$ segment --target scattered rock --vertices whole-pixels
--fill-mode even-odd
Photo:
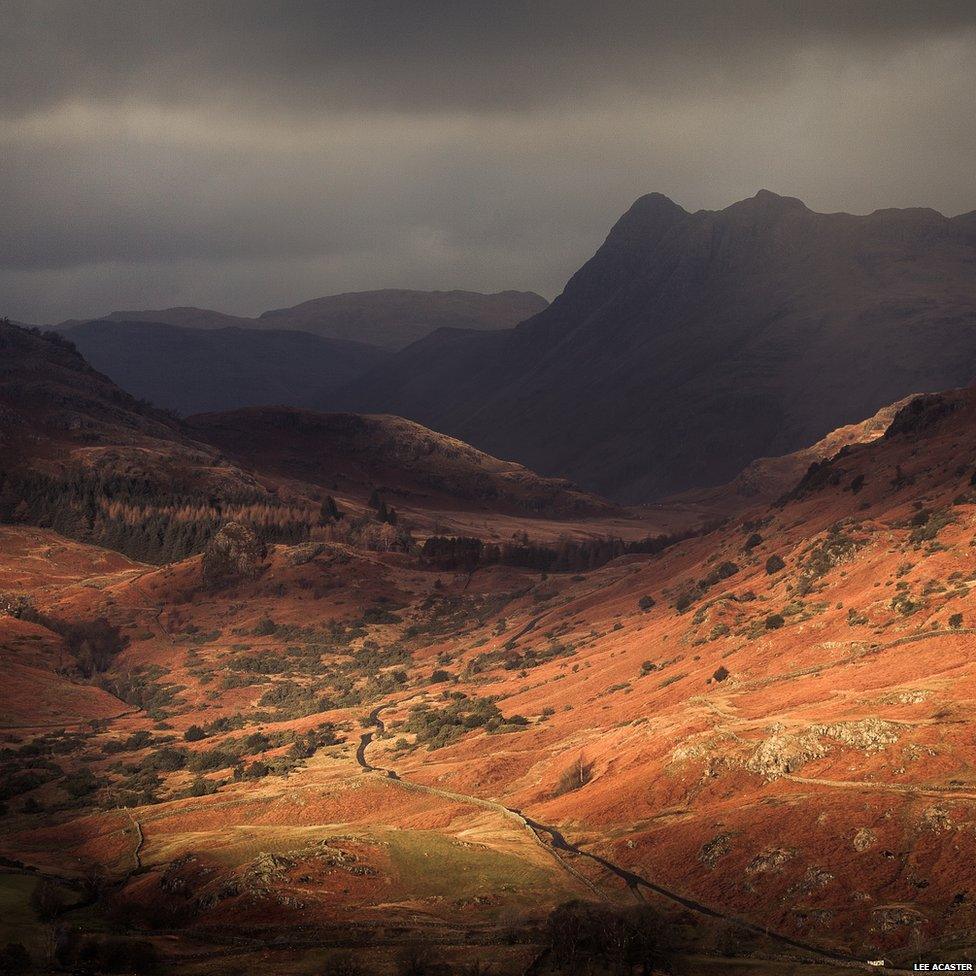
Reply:
[[[699,861],[711,870],[720,858],[730,853],[732,833],[724,833],[718,835],[701,847],[698,857]]]
[[[795,851],[776,848],[768,850],[756,855],[746,868],[746,873],[752,875],[769,873],[778,871],[782,865],[795,856]]]
[[[916,910],[901,906],[884,906],[872,910],[872,927],[883,932],[887,932],[906,926],[918,926],[925,921],[924,916]]]
[[[936,832],[945,832],[952,829],[953,823],[947,810],[943,807],[935,806],[927,809],[923,814],[921,824],[924,829],[930,830]]]
[[[878,839],[875,831],[869,828],[863,827],[856,831],[853,840],[853,846],[854,850],[860,853],[872,849],[877,843]]]

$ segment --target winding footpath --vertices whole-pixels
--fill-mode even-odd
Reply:
[[[747,932],[768,938],[788,947],[827,961],[849,967],[870,968],[865,958],[815,945],[711,907],[658,884],[597,854],[590,852],[567,840],[557,828],[535,821],[516,809],[507,807],[495,801],[449,791],[404,779],[396,771],[371,765],[366,757],[366,751],[377,733],[385,733],[385,725],[380,716],[383,711],[398,704],[394,702],[378,706],[369,715],[370,726],[363,732],[356,753],[356,762],[367,773],[381,774],[394,781],[402,788],[480,807],[501,813],[530,831],[536,842],[553,855],[562,867],[602,898],[606,897],[586,878],[559,856],[559,851],[589,859],[622,880],[636,896],[640,897],[643,889],[703,916],[729,923]],[[906,973],[910,971],[886,966],[887,973]],[[549,843],[542,841],[541,834],[549,837]]]

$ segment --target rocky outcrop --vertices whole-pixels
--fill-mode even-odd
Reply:
[[[837,743],[866,752],[878,751],[899,738],[892,723],[871,717],[859,721],[811,726],[799,732],[784,732],[781,727],[774,727],[771,734],[759,743],[745,764],[746,768],[770,780],[795,772],[808,762],[825,757]]]
[[[202,558],[202,574],[205,585],[211,588],[215,588],[256,578],[262,570],[266,556],[266,547],[259,541],[251,528],[235,522],[229,522],[223,526],[207,547]]]

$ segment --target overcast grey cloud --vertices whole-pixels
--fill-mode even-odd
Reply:
[[[690,209],[724,206],[763,187],[802,198],[815,209],[865,212],[883,206],[930,206],[950,214],[976,209],[976,4],[877,2],[414,3],[0,2],[0,188],[5,224],[0,243],[0,310],[24,321],[49,321],[121,308],[194,303],[246,314],[336,291],[380,287],[531,288],[551,296],[599,244],[613,220],[641,193],[660,190]]]

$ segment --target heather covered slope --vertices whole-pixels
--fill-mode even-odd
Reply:
[[[325,404],[336,390],[352,381],[387,358],[382,350],[364,343],[323,337],[284,328],[265,331],[235,326],[206,329],[164,324],[151,321],[111,321],[95,320],[60,330],[77,346],[86,359],[128,391],[159,406],[185,414],[265,404],[285,403],[299,407]]]
[[[629,501],[727,482],[755,458],[788,454],[911,393],[965,385],[976,375],[976,238],[970,217],[950,219],[930,210],[884,210],[865,216],[813,213],[799,201],[763,191],[722,211],[689,213],[658,193],[641,198],[618,222],[594,257],[576,273],[550,307],[512,331],[492,333],[441,331],[406,349],[350,390],[350,407],[393,412],[449,432],[487,450]]]
[[[6,762],[19,778],[40,753],[58,758],[37,784],[11,798],[0,832],[2,855],[54,872],[67,854],[78,875],[99,864],[116,885],[103,905],[129,904],[129,923],[177,956],[207,938],[214,966],[213,935],[234,933],[240,963],[248,941],[292,932],[385,945],[393,930],[414,931],[488,959],[500,972],[523,972],[534,952],[501,966],[502,930],[517,930],[516,945],[539,946],[536,923],[557,901],[580,896],[629,903],[628,879],[696,950],[907,960],[920,944],[942,957],[965,949],[976,923],[970,891],[976,773],[972,743],[973,543],[976,530],[976,395],[967,390],[916,400],[897,414],[886,435],[814,467],[784,502],[653,555],[627,555],[591,571],[543,574],[501,564],[455,573],[409,553],[369,552],[330,540],[270,549],[253,572],[218,588],[208,587],[199,556],[162,568],[102,563],[93,587],[82,556],[31,529],[7,529],[2,580],[34,600],[41,622],[0,617],[21,644],[32,626],[53,660],[59,634],[44,623],[105,616],[127,641],[96,684],[136,710],[87,730],[17,729]],[[57,583],[38,587],[23,568],[30,553],[57,565]],[[22,810],[31,797],[44,808],[42,827]],[[69,778],[87,766],[94,780]]]

